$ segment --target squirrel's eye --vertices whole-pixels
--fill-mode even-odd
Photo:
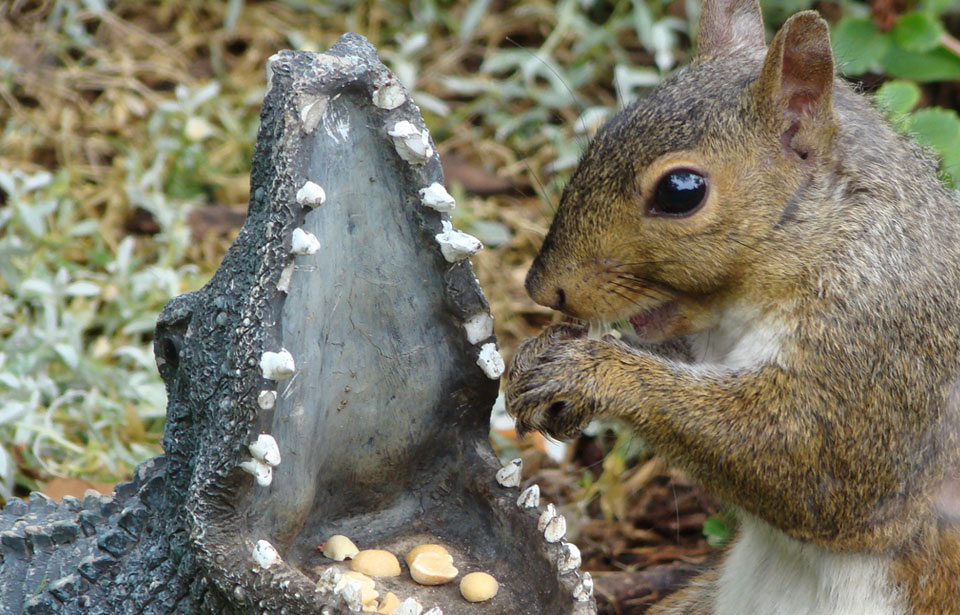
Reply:
[[[682,169],[670,172],[661,179],[656,188],[650,214],[654,215],[683,216],[693,213],[704,201],[707,190],[707,182],[703,176],[691,170]]]

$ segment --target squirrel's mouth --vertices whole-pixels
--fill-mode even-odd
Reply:
[[[659,341],[670,336],[669,331],[678,313],[678,305],[676,301],[671,301],[631,316],[628,320],[637,336],[641,341],[650,342]]]

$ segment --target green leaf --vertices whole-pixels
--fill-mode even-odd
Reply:
[[[942,169],[947,183],[953,187],[960,185],[960,144],[943,154]]]
[[[479,24],[481,19],[489,10],[490,0],[473,0],[464,12],[463,16],[460,22],[460,29],[458,35],[460,42],[464,43],[470,40]]]
[[[943,32],[943,26],[937,18],[929,13],[917,12],[912,12],[904,15],[898,20],[892,31],[892,36],[897,45],[906,51],[919,52],[929,52],[939,46],[941,36]]]
[[[703,531],[708,543],[712,546],[717,547],[721,546],[728,542],[733,536],[735,529],[735,522],[727,515],[713,515],[704,522]]]
[[[75,370],[80,362],[79,354],[73,346],[63,343],[54,344],[54,348],[56,352],[70,369]]]
[[[838,65],[844,74],[853,75],[865,73],[878,64],[890,45],[888,36],[880,32],[872,21],[868,18],[844,18],[839,21],[834,28],[832,36],[832,42]]]
[[[922,0],[918,8],[929,12],[935,15],[942,15],[949,12],[954,12],[960,10],[960,0]]]
[[[888,76],[904,78],[919,82],[948,81],[960,79],[960,57],[941,46],[927,53],[910,52],[901,48],[897,45],[890,45],[881,61]]]
[[[918,142],[935,150],[942,160],[941,167],[945,180],[955,187],[960,179],[960,118],[955,111],[941,108],[929,108],[920,110],[907,118],[906,129],[911,132]]]
[[[941,156],[950,151],[960,147],[960,119],[955,111],[941,108],[926,108],[918,111],[911,116],[907,123],[907,129],[916,136],[917,141],[936,150]]]
[[[79,281],[69,284],[64,292],[68,296],[75,297],[73,296],[92,297],[97,296],[101,294],[101,288],[95,283],[88,281]]]
[[[915,83],[901,80],[895,80],[884,83],[875,93],[875,101],[887,114],[896,116],[907,113],[913,109],[917,104],[921,95],[921,90]]]

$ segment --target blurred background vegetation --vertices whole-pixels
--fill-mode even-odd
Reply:
[[[345,30],[364,34],[379,48],[383,60],[413,93],[443,156],[449,187],[458,201],[454,224],[479,237],[488,247],[473,260],[496,317],[497,334],[508,358],[519,339],[534,333],[554,317],[525,298],[521,281],[550,220],[551,208],[589,137],[607,117],[689,61],[698,7],[696,0],[605,1],[587,0],[356,2],[131,0],[1,0],[0,15],[0,500],[35,489],[54,477],[81,476],[110,482],[128,476],[136,463],[159,452],[166,402],[150,348],[155,317],[171,296],[198,288],[209,278],[243,221],[248,195],[248,173],[264,88],[264,61],[281,48],[324,50]],[[960,42],[960,0],[909,0],[842,1],[772,0],[762,3],[771,30],[796,11],[814,6],[831,22],[841,72],[875,94],[896,125],[939,153],[946,182],[960,181]],[[613,453],[580,483],[580,493],[607,517],[623,515],[624,485],[643,485],[636,447],[618,435],[601,451]]]

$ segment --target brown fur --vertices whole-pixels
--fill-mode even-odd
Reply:
[[[636,105],[621,112],[598,134],[566,189],[553,224],[527,279],[532,298],[583,320],[612,322],[668,304],[671,311],[645,335],[647,343],[712,332],[745,305],[753,319],[780,329],[776,352],[754,366],[704,367],[613,342],[585,339],[576,328],[553,329],[522,347],[508,377],[507,407],[522,426],[570,438],[595,416],[616,416],[630,423],[648,443],[686,469],[712,493],[796,539],[836,551],[873,553],[892,560],[892,580],[912,615],[960,613],[960,502],[942,496],[960,472],[960,439],[957,428],[960,361],[960,206],[936,178],[934,163],[911,141],[894,133],[866,101],[834,77],[826,24],[810,11],[793,16],[766,49],[757,35],[758,8],[753,0],[708,0],[703,10],[698,60]],[[648,214],[645,207],[664,171],[678,167],[702,170],[710,185],[701,210],[681,219]],[[661,613],[709,613],[710,580],[674,599]]]

